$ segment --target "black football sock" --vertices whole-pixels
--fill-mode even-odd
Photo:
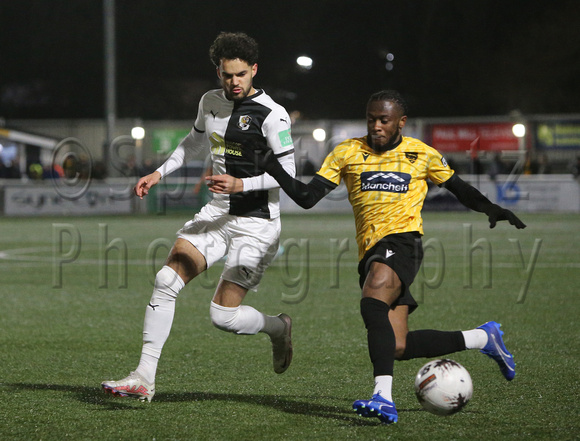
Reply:
[[[407,334],[405,351],[400,360],[406,360],[424,357],[429,358],[441,356],[464,350],[466,349],[464,338],[461,331],[416,330],[412,331]]]
[[[382,375],[393,375],[395,344],[395,335],[388,317],[389,309],[389,305],[382,301],[371,298],[362,298],[360,304],[361,314],[367,330],[367,334],[369,354],[373,365],[375,377]]]

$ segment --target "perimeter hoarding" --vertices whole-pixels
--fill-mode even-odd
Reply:
[[[536,145],[538,149],[546,150],[557,149],[573,149],[580,150],[580,121],[552,121],[550,122],[542,122],[537,125],[536,136]]]
[[[112,185],[104,184],[93,184],[77,197],[71,198],[49,185],[6,185],[3,189],[3,216],[33,216],[54,215],[58,216],[81,215],[132,214],[132,202],[133,196],[130,185]]]
[[[469,151],[474,148],[478,150],[491,151],[519,150],[519,140],[512,132],[513,123],[508,122],[504,123],[485,123],[479,124],[475,123],[463,124],[435,124],[431,126],[431,146],[440,151],[445,152],[456,152]]]

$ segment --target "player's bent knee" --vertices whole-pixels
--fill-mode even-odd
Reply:
[[[238,312],[238,308],[228,308],[222,307],[211,301],[210,310],[210,318],[214,326],[219,329],[228,332],[236,332],[236,320]]]
[[[406,346],[405,341],[401,342],[397,341],[396,343],[395,352],[395,359],[398,360],[404,360],[404,353],[405,355]]]
[[[210,317],[213,325],[219,329],[230,332],[242,335],[253,335],[258,333],[264,328],[265,320],[264,315],[250,306],[241,305],[237,307],[225,307],[211,301],[210,312]]]
[[[167,298],[175,299],[180,291],[185,285],[181,278],[173,269],[168,266],[164,266],[156,275],[153,294],[152,298],[168,299]]]

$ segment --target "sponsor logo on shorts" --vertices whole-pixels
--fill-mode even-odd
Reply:
[[[382,191],[396,193],[406,193],[409,188],[409,184],[411,180],[411,175],[407,173],[397,172],[365,172],[361,173],[361,191]]]

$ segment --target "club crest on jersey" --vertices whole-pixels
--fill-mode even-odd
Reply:
[[[241,130],[247,130],[250,128],[250,124],[252,120],[252,118],[248,115],[243,115],[239,117],[238,126]]]
[[[377,171],[373,172],[362,172],[360,177],[361,181],[361,191],[382,191],[394,193],[406,193],[409,188],[409,184],[411,180],[411,175],[407,173],[383,171]]]
[[[405,152],[405,157],[412,163],[413,163],[417,160],[418,156],[418,153],[412,152]]]

